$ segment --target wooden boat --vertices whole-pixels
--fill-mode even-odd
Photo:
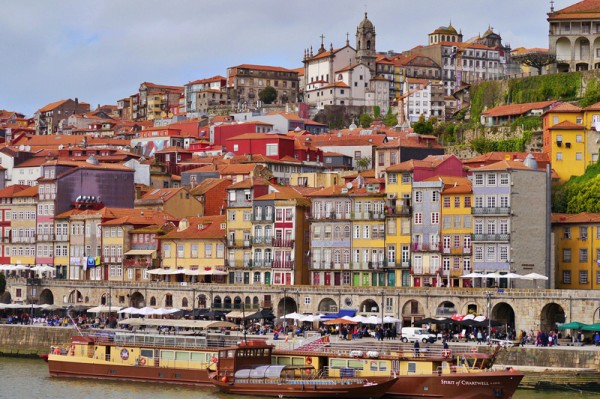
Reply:
[[[114,332],[100,332],[102,333],[81,334],[73,336],[69,345],[53,347],[47,357],[49,374],[54,377],[74,377],[131,380],[140,381],[156,381],[179,384],[211,386],[209,376],[210,370],[216,370],[215,362],[218,347],[231,345],[236,342],[235,336],[227,341],[225,336],[216,337],[208,335],[180,335],[152,333]],[[201,326],[206,329],[235,326],[230,322],[194,322],[193,326]]]
[[[348,344],[328,343],[326,339],[292,350],[277,350],[273,355],[273,364],[288,365],[309,364],[317,369],[327,369],[329,376],[346,376],[367,378],[397,376],[397,382],[388,390],[387,395],[399,398],[424,398],[511,399],[524,375],[522,372],[513,369],[495,371],[491,369],[500,348],[496,347],[493,353],[480,353],[476,347],[454,347],[445,350],[439,345],[432,345],[427,348],[421,348],[417,354],[411,344],[385,343],[375,343],[369,340],[362,345],[367,351],[356,350],[357,343]]]
[[[398,379],[390,377],[381,378],[349,377],[331,377],[309,365],[303,366],[271,365],[273,345],[269,345],[262,341],[250,341],[241,343],[234,347],[219,349],[217,373],[213,378],[214,385],[222,392],[229,394],[294,398],[379,398],[385,394]]]

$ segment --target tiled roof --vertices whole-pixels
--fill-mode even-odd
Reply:
[[[273,111],[275,112],[270,112],[265,115],[270,116],[279,115],[281,116],[288,120],[295,121],[302,121],[303,119],[296,114],[285,112],[279,112]]]
[[[173,230],[161,238],[166,239],[224,239],[226,235],[226,229],[222,229],[222,227],[226,222],[226,215],[216,215],[214,216],[192,217],[188,218],[189,227],[181,231]]]
[[[354,69],[354,68],[360,65],[361,64],[351,64],[344,67],[334,72],[337,73],[341,72],[350,71]]]
[[[408,172],[413,171],[416,167],[427,168],[435,168],[442,161],[428,161],[412,159],[407,161],[391,166],[386,169],[386,172]]]
[[[61,100],[47,104],[47,105],[39,109],[38,112],[42,113],[51,111],[57,108],[70,100],[68,99],[64,99],[66,100]]]
[[[302,76],[304,76],[305,72],[305,68],[304,67],[301,67],[297,68],[291,69],[291,71],[296,72],[297,72],[299,77]]]
[[[539,152],[490,152],[485,154],[463,161],[464,164],[472,167],[483,166],[487,164],[495,163],[506,159],[524,161],[526,157],[530,154],[534,157],[540,168],[549,163],[550,159],[547,153]]]
[[[548,20],[581,19],[595,19],[600,17],[600,0],[584,0],[577,3],[562,9],[549,14]]]
[[[557,113],[578,113],[583,111],[583,108],[577,106],[566,102],[561,102],[561,103],[549,109],[546,113],[550,112]]]
[[[286,68],[274,66],[257,65],[251,64],[243,64],[231,68],[234,69],[245,69],[260,70],[267,71],[286,72],[294,72],[294,71]]]
[[[133,169],[123,165],[110,163],[100,163],[97,165],[89,163],[85,161],[75,161],[55,160],[51,160],[44,163],[44,165],[51,165],[70,166],[78,168],[91,169],[107,170],[134,171]]]
[[[139,200],[161,200],[166,201],[176,195],[180,190],[185,190],[182,188],[164,188],[162,189],[156,189],[149,192],[142,196]]]
[[[203,195],[213,188],[224,182],[229,182],[228,186],[230,186],[232,182],[230,179],[212,178],[205,179],[192,189],[190,190],[190,194],[195,196],[199,195]]]
[[[478,171],[483,171],[488,170],[492,171],[499,170],[506,170],[515,169],[532,170],[522,162],[518,161],[507,160],[503,160],[492,164],[472,169]]]
[[[190,85],[201,84],[217,82],[222,80],[226,80],[226,78],[222,76],[218,75],[217,75],[210,78],[207,78],[193,81],[186,84],[186,86]]]
[[[314,89],[314,90],[318,90],[322,89],[335,87],[344,88],[349,88],[350,86],[344,82],[342,81],[338,81],[331,84],[329,84],[318,89]]]
[[[15,194],[31,187],[32,186],[24,185],[13,185],[0,189],[0,198],[14,197],[14,193]]]
[[[585,111],[599,111],[600,109],[600,102],[599,102],[597,103],[596,103],[584,108]]]
[[[535,109],[542,109],[548,107],[557,101],[551,99],[550,101],[538,102],[522,104],[513,104],[500,106],[492,108],[486,111],[481,114],[482,116],[491,117],[506,116],[521,115]]]
[[[11,196],[15,197],[34,197],[38,195],[38,186],[31,186],[20,191],[16,192]]]
[[[217,169],[222,176],[227,175],[250,174],[255,170],[256,166],[254,163],[250,163],[246,164],[221,165]]]
[[[245,179],[239,182],[235,183],[228,187],[228,189],[245,189],[260,185],[263,186],[271,185],[271,183],[265,179],[261,177],[250,177],[252,178]]]
[[[600,213],[594,213],[582,212],[584,213],[573,214],[551,213],[551,223],[576,223],[580,224],[591,223],[600,223]]]
[[[550,127],[549,129],[552,130],[583,130],[586,128],[582,125],[580,125],[566,120]]]
[[[181,147],[175,146],[169,146],[171,147],[167,147],[159,151],[156,151],[155,154],[171,153],[175,152],[184,153],[193,153],[193,151],[185,149]]]

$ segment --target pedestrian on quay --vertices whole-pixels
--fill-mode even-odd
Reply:
[[[414,343],[414,353],[415,357],[420,357],[420,346],[418,340],[415,340]]]

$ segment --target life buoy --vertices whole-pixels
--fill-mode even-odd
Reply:
[[[449,358],[451,354],[451,351],[448,349],[444,349],[442,352],[442,356],[445,358]]]
[[[218,364],[218,358],[214,356],[211,359],[211,363],[216,364]]]
[[[146,359],[145,357],[141,357],[139,361],[139,364],[143,366],[144,365],[146,365]]]
[[[307,365],[311,365],[312,363],[312,359],[311,357],[307,357],[305,360],[305,364]]]
[[[472,347],[471,350],[472,353],[476,353],[478,352],[478,348],[476,347]]]

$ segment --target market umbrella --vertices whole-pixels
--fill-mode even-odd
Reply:
[[[271,320],[275,318],[275,316],[273,313],[272,309],[263,309],[246,317],[247,320],[261,320],[259,319]]]
[[[587,331],[600,332],[600,323],[596,323],[591,325],[585,326],[581,328],[583,331]]]
[[[332,325],[343,324],[347,324],[354,325],[359,323],[354,321],[342,318],[338,318],[336,319],[329,320],[323,323],[326,325]]]
[[[582,329],[589,326],[590,325],[578,322],[571,322],[569,323],[563,324],[558,326],[558,329],[564,330],[565,329],[576,329],[574,330]]]
[[[289,319],[298,320],[305,316],[305,315],[297,313],[298,312],[294,312],[283,316],[282,319]]]
[[[169,308],[169,309],[160,307],[162,308],[155,309],[155,315],[167,315],[179,312],[180,310],[181,309],[173,308]]]
[[[138,308],[132,307],[129,307],[122,309],[117,312],[117,313],[122,314],[137,314]]]
[[[390,316],[385,316],[383,320],[384,323],[395,323],[400,322],[400,319]]]
[[[320,321],[322,315],[309,315],[299,319],[299,321],[304,322],[311,322]]]
[[[145,307],[138,309],[136,313],[133,314],[136,314],[146,316],[155,314],[156,309],[147,306]]]
[[[117,312],[122,308],[118,306],[99,305],[101,306],[98,306],[87,309],[88,314],[89,313],[102,313],[113,312]]]
[[[530,274],[523,275],[521,278],[528,280],[546,280],[550,279],[546,276],[536,273],[528,273]]]

